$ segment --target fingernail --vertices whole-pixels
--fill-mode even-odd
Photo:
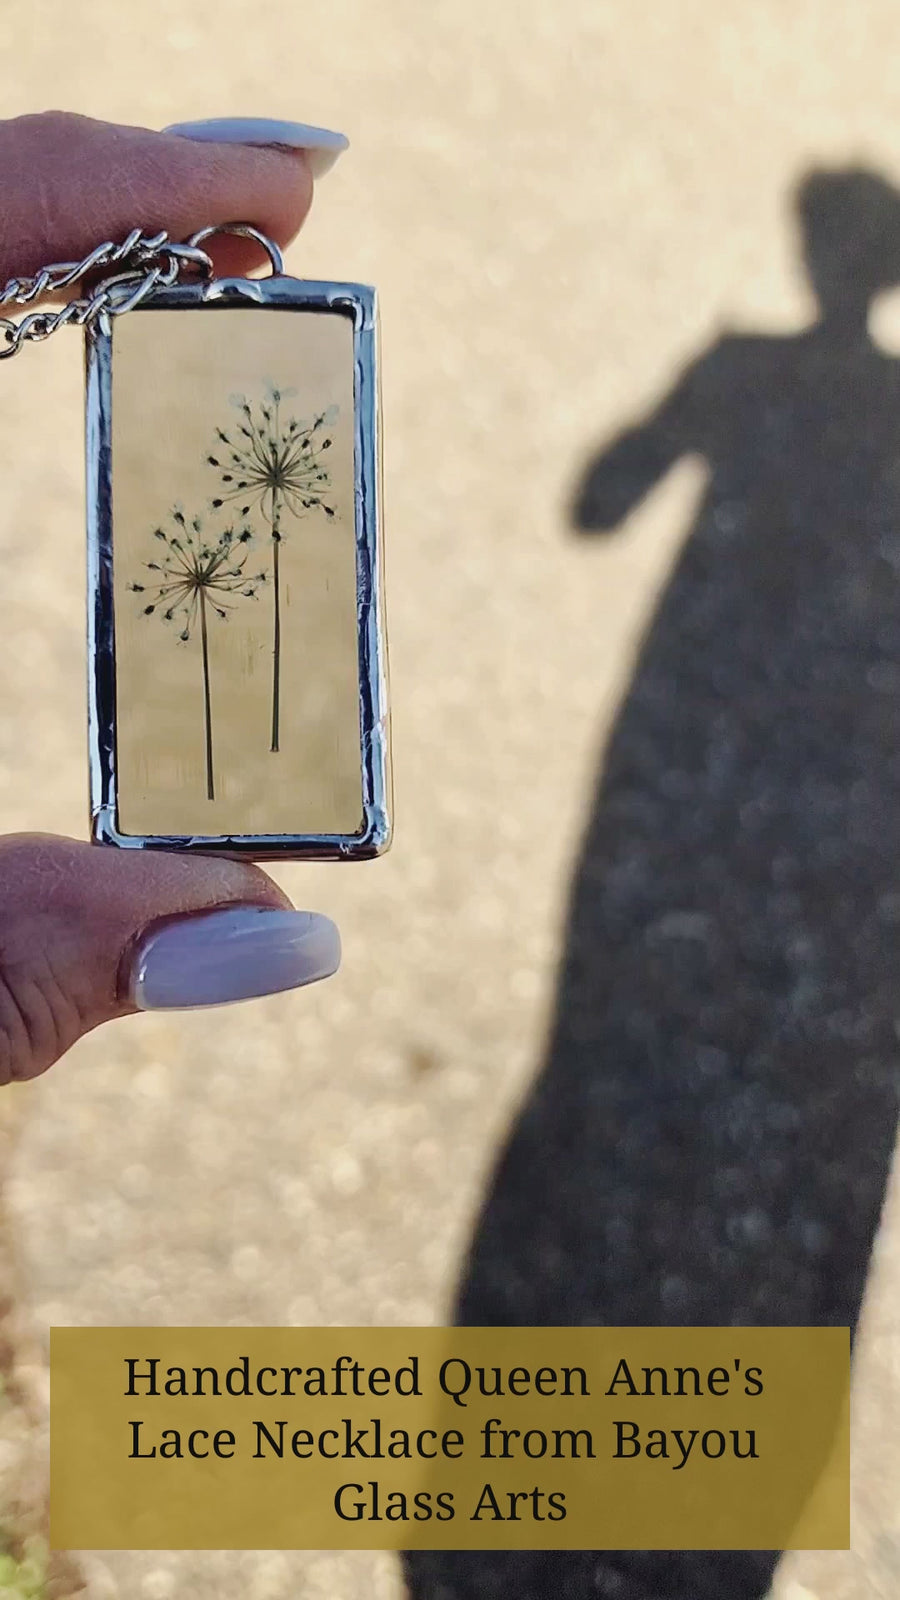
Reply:
[[[192,914],[151,926],[138,945],[131,967],[130,986],[133,1003],[142,1010],[185,1009],[224,1004],[300,987],[332,975],[339,968],[341,951],[338,929],[330,919],[320,914],[249,906],[239,906]]]
[[[276,119],[230,117],[205,119],[173,124],[161,131],[194,140],[264,146],[280,146],[307,151],[313,176],[319,178],[329,171],[350,142],[343,133],[309,125]]]

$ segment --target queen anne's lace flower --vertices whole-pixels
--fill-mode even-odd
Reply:
[[[264,400],[254,408],[242,394],[230,397],[240,416],[231,429],[216,428],[217,447],[206,459],[220,474],[222,493],[211,502],[214,510],[233,502],[239,506],[241,516],[247,517],[255,505],[269,526],[273,545],[273,665],[271,751],[279,750],[280,728],[280,546],[284,539],[283,515],[287,513],[296,519],[318,510],[331,520],[336,510],[328,496],[331,481],[325,458],[332,445],[330,429],[339,412],[334,406],[305,422],[286,414],[284,404],[290,393],[271,385]]]
[[[225,621],[240,599],[253,599],[267,579],[264,571],[249,575],[246,570],[252,533],[249,528],[226,527],[219,535],[205,535],[202,519],[197,516],[188,519],[179,507],[170,512],[169,527],[159,525],[153,533],[160,546],[158,557],[142,564],[146,577],[127,586],[144,597],[143,615],[157,615],[177,628],[179,641],[187,644],[197,623],[200,628],[204,695],[207,795],[211,801],[215,796],[207,623],[209,610]]]
[[[220,472],[223,493],[211,502],[216,509],[229,501],[240,504],[241,514],[246,517],[255,503],[270,526],[274,540],[281,538],[280,519],[283,508],[298,518],[317,508],[331,519],[336,513],[326,494],[331,482],[324,457],[333,444],[329,429],[336,418],[336,408],[330,408],[307,423],[282,413],[286,392],[272,387],[265,401],[253,408],[242,394],[231,397],[241,419],[229,430],[216,428],[216,437],[223,448],[208,456],[208,463]]]
[[[200,517],[189,519],[176,507],[169,517],[176,531],[171,532],[161,525],[154,530],[154,537],[163,545],[158,559],[143,563],[148,579],[128,585],[132,591],[148,595],[143,610],[148,615],[159,612],[165,621],[180,623],[179,640],[187,642],[206,602],[223,620],[234,606],[233,596],[255,597],[259,587],[267,581],[264,571],[251,575],[245,571],[252,534],[249,528],[236,529],[229,527],[207,540]]]

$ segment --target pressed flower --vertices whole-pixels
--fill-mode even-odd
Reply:
[[[269,526],[273,547],[273,669],[271,751],[279,750],[280,724],[280,546],[285,538],[284,514],[298,520],[318,510],[331,520],[336,512],[328,493],[332,485],[326,457],[333,443],[330,431],[338,415],[338,407],[331,407],[306,422],[286,413],[285,403],[292,393],[270,385],[263,400],[252,406],[243,394],[230,397],[239,417],[231,429],[216,428],[216,444],[206,460],[220,474],[221,494],[211,501],[215,510],[233,501],[245,518],[255,506]]]
[[[207,623],[210,610],[224,622],[241,599],[253,599],[267,579],[265,572],[250,574],[246,571],[252,534],[250,528],[230,526],[217,533],[207,533],[199,516],[188,518],[178,506],[171,511],[167,526],[159,526],[152,531],[161,548],[156,558],[142,564],[146,577],[127,586],[142,597],[143,615],[156,615],[176,628],[179,641],[187,644],[199,622],[204,694],[207,793],[209,800],[215,799],[211,702]]]

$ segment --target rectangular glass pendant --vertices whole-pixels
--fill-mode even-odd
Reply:
[[[301,281],[279,276],[263,280],[223,279],[155,291],[138,309],[100,320],[87,332],[87,441],[91,802],[93,838],[101,844],[290,858],[367,858],[387,848],[390,834],[390,773],[382,578],[375,293],[364,286]]]

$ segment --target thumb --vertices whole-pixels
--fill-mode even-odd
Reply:
[[[80,1037],[106,1020],[140,1009],[178,1009],[225,1003],[297,987],[331,975],[341,962],[338,929],[323,915],[295,911],[276,885],[255,865],[226,859],[110,850],[50,836],[19,835],[0,838],[0,1083],[32,1078],[45,1070]]]
[[[199,142],[196,131],[191,137],[108,123],[69,113],[49,112],[0,121],[0,285],[10,276],[33,274],[46,262],[77,260],[104,239],[119,239],[138,225],[148,234],[164,228],[177,241],[205,225],[240,220],[249,221],[281,244],[295,236],[312,202],[313,182],[309,156],[301,149],[269,148],[223,142]],[[218,272],[233,273],[259,264],[260,247],[239,239],[226,239],[213,247]]]

